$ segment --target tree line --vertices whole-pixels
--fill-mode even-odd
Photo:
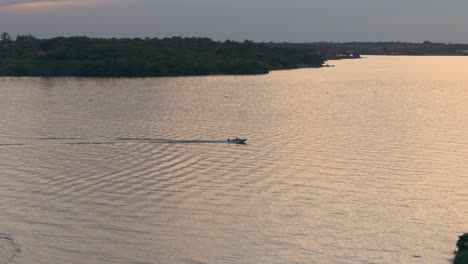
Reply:
[[[397,42],[348,42],[340,43],[328,42],[306,43],[294,43],[282,44],[291,47],[298,48],[315,49],[320,52],[324,52],[331,55],[330,59],[338,55],[346,56],[346,54],[384,55],[409,55],[419,56],[442,55],[468,55],[468,44],[452,43],[439,43],[427,41],[419,43]],[[356,58],[356,55],[351,56]]]
[[[224,74],[264,74],[277,69],[289,69],[301,67],[319,67],[325,62],[325,57],[312,48],[278,47],[250,41],[238,42],[229,40],[221,42],[212,40],[208,38],[187,38],[177,37],[158,39],[160,38],[113,38],[109,39],[82,37],[59,37],[48,39],[40,39],[30,35],[19,35],[14,41],[8,33],[3,33],[0,37],[0,76],[67,76],[90,77],[137,77],[178,76]]]

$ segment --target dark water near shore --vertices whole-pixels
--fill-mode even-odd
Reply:
[[[333,62],[334,68],[279,71],[263,76],[126,79],[24,78],[0,78],[0,263],[40,264],[85,263],[346,263],[449,263],[458,234],[467,231],[468,205],[468,57],[370,57],[365,59]],[[248,145],[226,144],[226,137],[248,137]]]

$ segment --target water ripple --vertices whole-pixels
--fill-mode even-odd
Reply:
[[[68,263],[382,263],[440,263],[451,256],[457,234],[465,231],[467,201],[466,194],[468,167],[467,106],[466,75],[438,66],[459,64],[466,69],[466,62],[458,58],[412,58],[391,57],[337,62],[333,69],[281,71],[264,76],[141,79],[3,78],[0,90],[0,200],[0,227],[14,236],[0,235],[0,262],[49,264]],[[226,139],[236,136],[249,138],[249,144],[243,146],[227,144]]]

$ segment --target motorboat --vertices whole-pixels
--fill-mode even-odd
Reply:
[[[235,139],[227,139],[228,144],[229,143],[236,144],[246,144],[244,143],[248,140],[246,139],[241,139],[236,137]]]

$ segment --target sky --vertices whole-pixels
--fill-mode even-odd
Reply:
[[[0,31],[16,35],[31,34],[41,38],[61,36],[118,37],[160,37],[183,36],[209,37],[218,40],[250,40],[266,42],[307,42],[330,41],[336,42],[357,41],[394,41],[417,42],[427,41],[437,42],[468,43],[468,0],[28,0],[0,0]]]

